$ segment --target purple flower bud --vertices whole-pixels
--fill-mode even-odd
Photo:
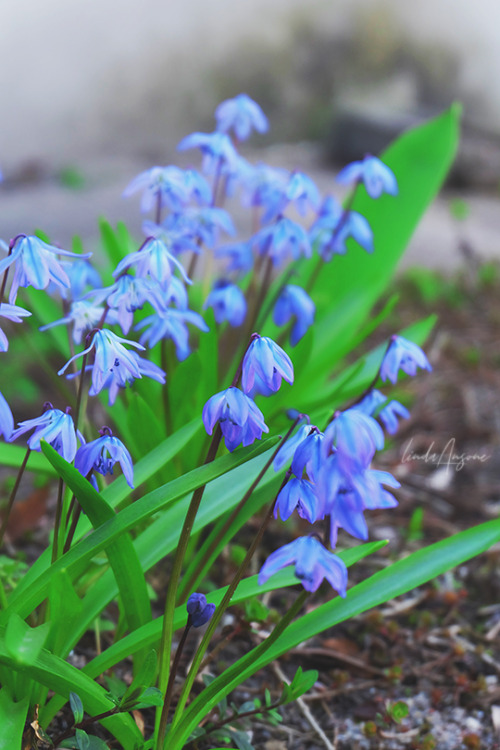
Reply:
[[[215,612],[216,606],[214,603],[208,603],[204,594],[194,593],[187,599],[186,607],[188,614],[188,624],[194,627],[201,627],[209,621]]]

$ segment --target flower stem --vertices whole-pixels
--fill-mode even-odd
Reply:
[[[277,497],[290,478],[291,471],[289,468],[276,496],[271,504],[261,525],[243,561],[235,574],[213,616],[210,621],[200,644],[192,661],[172,722],[172,726],[179,721],[178,717],[182,714],[202,660],[213,634],[225,611],[254,554],[261,541],[267,527],[272,518]],[[163,750],[163,745],[157,744],[157,750]]]
[[[179,664],[181,655],[191,627],[190,617],[184,629],[176,651],[170,673],[163,706],[160,720],[159,731],[159,736],[164,736],[166,730],[171,702],[172,698],[175,679]]]
[[[63,504],[64,486],[64,482],[62,478],[59,478],[57,499],[56,512],[54,527],[52,554],[51,562],[53,563],[58,559],[59,541],[60,530]]]
[[[22,477],[24,473],[29,456],[32,448],[28,447],[25,455],[18,472],[13,489],[10,495],[2,524],[0,528],[0,545],[2,544],[4,536],[15,499]]]

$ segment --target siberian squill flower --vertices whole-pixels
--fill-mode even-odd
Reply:
[[[198,593],[191,594],[186,603],[186,607],[188,614],[188,625],[195,627],[200,627],[208,622],[214,614],[216,607],[215,603],[208,603],[204,594]]]
[[[357,468],[366,468],[371,461],[376,450],[381,450],[384,445],[384,434],[376,420],[356,408],[351,408],[341,412],[337,412],[325,430],[324,448],[328,451],[335,447],[339,461],[350,470]]]
[[[56,256],[60,255],[80,259],[91,257],[91,253],[83,255],[77,254],[55,247],[44,242],[37,237],[22,234],[15,237],[10,244],[10,254],[0,262],[0,274],[15,263],[15,269],[9,296],[9,302],[14,305],[19,287],[26,287],[31,286],[37,289],[45,289],[51,281],[62,289],[70,288],[70,281],[63,267]],[[0,243],[4,250],[9,251],[4,242]]]
[[[291,385],[294,379],[293,365],[289,357],[283,349],[270,338],[255,335],[244,356],[242,367],[242,387],[246,394],[257,386],[257,392],[267,395],[267,391],[276,392],[280,387],[283,378]],[[260,384],[264,386],[264,389],[260,388]]]
[[[63,289],[60,290],[61,298],[66,299],[69,297],[74,300],[80,299],[88,288],[98,288],[102,286],[102,280],[99,273],[91,263],[84,259],[80,255],[78,260],[70,262],[62,260],[61,265],[64,269],[70,282],[70,286],[69,290]],[[48,290],[50,294],[50,287]]]
[[[285,194],[288,201],[295,204],[300,214],[304,215],[308,208],[317,209],[320,202],[320,194],[318,189],[313,180],[303,173],[299,171],[295,171],[291,175]]]
[[[280,471],[292,458],[299,445],[301,444],[310,433],[315,428],[309,424],[301,424],[298,428],[294,435],[288,438],[280,448],[273,462],[273,467],[275,472]],[[298,417],[299,413],[295,416]]]
[[[179,361],[185,360],[191,352],[189,345],[189,334],[188,323],[195,326],[203,332],[208,332],[209,328],[201,316],[196,312],[189,310],[178,310],[170,308],[158,308],[154,314],[146,317],[135,326],[135,330],[147,329],[141,334],[140,339],[141,344],[147,343],[151,349],[162,339],[172,339],[176,348],[176,356]]]
[[[134,277],[128,274],[123,274],[110,286],[90,292],[88,296],[92,297],[97,304],[101,304],[105,301],[110,310],[114,311],[118,322],[124,334],[128,333],[133,322],[134,312],[142,308],[147,301],[154,305],[161,304],[159,283],[150,278]]]
[[[176,166],[168,166],[164,167],[156,166],[138,174],[129,184],[123,192],[123,197],[128,197],[142,190],[141,205],[141,211],[145,213],[158,207],[158,202],[161,208],[167,206],[172,210],[180,210],[189,202],[190,193],[185,180],[183,170]]]
[[[300,341],[314,321],[315,311],[315,305],[305,290],[296,285],[289,284],[282,288],[275,305],[273,313],[273,319],[275,324],[279,326],[286,325],[293,317],[295,320],[291,331],[290,342],[293,347]]]
[[[0,391],[0,434],[8,441],[9,441],[14,430],[14,419],[10,408],[3,394]]]
[[[380,377],[383,382],[389,380],[395,385],[398,375],[400,369],[408,375],[415,376],[418,367],[431,371],[432,368],[426,356],[420,347],[414,343],[405,339],[401,336],[393,335],[390,343],[383,360],[380,370]]]
[[[346,241],[350,238],[354,239],[367,253],[372,253],[374,249],[373,240],[373,233],[369,224],[365,217],[355,211],[344,212],[341,207],[334,198],[330,196],[325,201],[316,220],[311,227],[310,232],[311,244],[316,247],[323,260],[328,261],[336,254],[343,255],[347,253]]]
[[[259,254],[268,256],[272,261],[275,266],[281,265],[284,261],[289,260],[290,256],[295,260],[299,259],[302,254],[305,257],[310,257],[311,253],[311,245],[308,234],[300,225],[290,219],[282,216],[273,224],[262,229],[253,237],[252,242],[253,246],[257,248]]]
[[[341,558],[330,552],[314,537],[300,537],[290,543],[285,545],[271,554],[262,567],[258,579],[259,586],[263,584],[273,575],[281,569],[289,565],[295,565],[295,574],[307,591],[313,592],[318,589],[325,577],[330,584],[342,597],[346,597],[347,577],[347,568]]]
[[[398,418],[406,419],[410,418],[410,413],[408,409],[396,400],[392,400],[379,411],[378,418],[380,419],[388,433],[392,435],[396,434],[399,426]]]
[[[162,288],[167,288],[172,278],[173,268],[177,268],[186,283],[191,284],[192,282],[188,277],[182,265],[172,253],[167,245],[163,240],[152,237],[148,237],[138,251],[130,253],[121,260],[113,273],[113,277],[117,278],[133,265],[136,269],[137,276],[143,278],[149,276],[155,281],[159,282]]]
[[[41,451],[40,440],[46,440],[67,462],[72,462],[77,452],[77,440],[82,446],[85,441],[80,431],[75,429],[73,418],[69,413],[53,408],[51,403],[46,402],[44,412],[39,417],[21,422],[10,438],[13,442],[20,436],[32,430],[35,430],[27,442],[30,450]]]
[[[239,141],[247,140],[253,128],[260,133],[268,132],[268,123],[267,119],[259,105],[246,94],[242,93],[235,97],[224,101],[218,105],[215,111],[215,116],[217,123],[217,130],[226,133],[232,129]]]
[[[4,317],[13,322],[21,323],[23,317],[31,316],[31,313],[23,308],[15,305],[1,302],[0,305],[0,317]],[[0,352],[7,352],[9,344],[7,337],[2,329],[0,327]]]
[[[234,244],[226,245],[218,248],[215,252],[215,257],[220,258],[229,258],[229,262],[226,269],[228,273],[235,272],[239,276],[244,276],[253,269],[254,259],[250,242],[241,242]]]
[[[349,184],[359,181],[364,183],[367,192],[370,197],[375,199],[378,198],[385,192],[391,195],[398,195],[398,190],[397,181],[392,171],[379,159],[371,155],[366,155],[362,161],[356,161],[344,167],[337,176],[337,181],[342,184]]]
[[[221,324],[226,321],[233,327],[237,327],[242,324],[246,316],[247,306],[245,296],[238,286],[226,280],[221,280],[216,281],[204,304],[203,309],[212,307],[217,324]]]
[[[261,437],[263,432],[269,433],[269,429],[265,423],[263,415],[251,398],[235,387],[231,386],[227,389],[212,396],[204,405],[202,417],[207,434],[211,435],[216,423],[219,422],[222,433],[224,436],[226,446],[231,453],[239,445],[248,446]]]
[[[198,237],[207,247],[212,247],[218,242],[220,233],[223,232],[231,236],[236,235],[236,229],[229,213],[224,209],[217,207],[207,206],[209,207],[191,207],[186,209],[183,213],[183,221],[190,225],[190,230],[194,236]]]
[[[60,325],[68,325],[73,324],[73,332],[72,337],[75,344],[81,344],[82,336],[98,325],[104,314],[105,308],[92,301],[85,299],[80,299],[72,302],[69,313],[62,318],[40,327],[39,330],[44,331]],[[118,323],[116,312],[109,309],[106,315],[106,322],[111,325]]]
[[[231,164],[237,161],[238,155],[228,135],[217,131],[212,133],[195,132],[183,138],[176,148],[180,151],[187,150],[193,148],[199,148],[203,155],[203,171],[213,173],[218,164],[226,163]]]
[[[140,378],[145,375],[163,384],[165,383],[165,373],[153,363],[143,360],[135,352],[126,349],[123,344],[127,344],[141,350],[146,348],[140,344],[120,337],[108,330],[96,330],[88,336],[92,339],[89,345],[82,352],[75,355],[59,370],[58,374],[62,375],[73,361],[84,355],[94,351],[94,363],[88,367],[92,373],[92,384],[89,394],[96,395],[104,388],[109,388],[109,404],[113,405],[119,388],[123,388],[135,378]]]
[[[278,511],[282,520],[286,521],[296,508],[300,517],[304,518],[312,523],[323,518],[323,511],[322,504],[315,491],[314,485],[308,480],[291,477],[278,494],[274,510],[274,517],[278,518]]]
[[[95,471],[103,475],[109,474],[113,474],[113,468],[115,463],[119,463],[128,485],[133,489],[133,466],[131,457],[129,452],[120,440],[112,434],[111,430],[107,427],[103,427],[99,432],[101,436],[95,440],[87,443],[79,448],[76,454],[75,461],[75,466],[85,478],[91,471]]]

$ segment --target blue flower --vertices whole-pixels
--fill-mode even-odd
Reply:
[[[189,345],[189,332],[187,324],[194,325],[206,333],[209,329],[203,318],[198,313],[188,310],[177,310],[170,308],[159,308],[155,314],[146,317],[136,325],[135,330],[140,330],[149,326],[148,330],[144,331],[140,338],[141,344],[147,343],[151,349],[162,339],[172,339],[176,348],[176,355],[179,361],[185,360],[191,352]]]
[[[202,417],[205,428],[208,434],[212,434],[215,424],[219,422],[226,446],[231,453],[239,445],[248,446],[261,437],[263,432],[270,432],[265,422],[262,413],[255,404],[252,399],[235,387],[231,387],[212,396],[204,405]]]
[[[246,300],[244,295],[237,285],[225,280],[217,280],[214,285],[204,304],[203,309],[213,307],[216,324],[221,324],[226,321],[233,327],[237,327],[241,325],[245,319],[247,308]]]
[[[134,488],[133,479],[133,466],[131,457],[129,452],[124,445],[117,437],[113,436],[111,431],[107,426],[99,430],[101,437],[82,446],[78,449],[75,459],[75,467],[79,470],[82,475],[86,477],[91,471],[95,471],[103,475],[109,474],[113,474],[113,468],[115,463],[119,463],[128,484],[131,488]]]
[[[274,517],[278,518],[278,511],[282,520],[285,521],[290,517],[295,509],[297,509],[299,516],[312,523],[323,518],[323,512],[322,505],[315,491],[314,485],[307,480],[293,477],[289,480],[279,493],[276,502],[274,510]]]
[[[203,155],[203,170],[211,174],[220,162],[231,165],[237,162],[238,155],[228,135],[217,131],[212,133],[195,132],[183,138],[177,147],[179,151],[187,150],[193,148],[199,148]]]
[[[188,614],[188,625],[195,627],[201,627],[209,621],[215,612],[216,606],[214,603],[208,603],[204,594],[196,593],[191,594],[186,603],[186,607]]]
[[[139,191],[143,191],[141,202],[141,211],[146,212],[157,208],[159,200],[161,208],[166,206],[173,210],[180,210],[189,202],[190,194],[183,170],[176,166],[169,166],[165,167],[155,166],[137,175],[127,187],[123,193],[123,197],[128,197]]]
[[[267,388],[272,392],[279,390],[283,378],[291,385],[294,379],[293,365],[289,357],[284,350],[271,339],[267,337],[262,337],[257,335],[250,344],[244,356],[242,368],[242,386],[245,393],[249,393],[256,383],[256,375],[259,380],[257,385],[263,384],[267,396]],[[261,388],[257,392],[264,393]]]
[[[59,325],[68,325],[73,324],[73,341],[77,344],[81,344],[82,336],[97,326],[101,320],[105,311],[104,307],[85,299],[80,299],[72,302],[69,313],[62,318],[40,327],[40,331],[48,330]],[[113,325],[119,322],[115,311],[108,310],[106,317],[107,323]]]
[[[234,244],[228,245],[218,248],[215,252],[215,257],[220,258],[229,258],[230,262],[227,267],[227,272],[237,272],[239,276],[243,276],[253,269],[254,259],[250,242],[241,242]]]
[[[0,317],[4,317],[13,322],[21,323],[23,317],[31,316],[32,313],[18,306],[1,302],[0,303]],[[0,352],[7,352],[9,344],[7,337],[2,329],[0,329]]]
[[[114,278],[120,277],[123,272],[131,266],[135,266],[138,277],[144,278],[149,275],[154,281],[158,282],[163,288],[167,288],[172,278],[173,267],[178,268],[185,283],[192,284],[182,265],[171,252],[164,241],[153,237],[148,237],[138,251],[130,253],[121,260],[113,273]],[[149,293],[146,290],[146,299]]]
[[[244,195],[244,204],[251,206],[260,206],[265,209],[261,218],[262,225],[276,218],[282,211],[287,202],[286,193],[290,178],[290,174],[288,170],[272,167],[265,164],[260,164],[243,175],[242,184]]]
[[[379,391],[373,388],[362,400],[353,407],[360,410],[370,416],[374,416],[380,406],[387,401],[387,397]]]
[[[253,238],[252,242],[261,255],[265,255],[271,258],[275,266],[281,265],[291,255],[293,259],[298,260],[301,255],[305,257],[310,257],[311,253],[311,245],[307,232],[300,225],[286,217],[279,217],[275,223],[260,230]]]
[[[410,418],[410,413],[408,409],[396,400],[392,400],[379,412],[378,417],[382,422],[385,428],[389,434],[394,435],[397,431],[399,426],[398,421],[398,417],[406,419]]]
[[[299,537],[299,538],[275,551],[265,562],[259,574],[258,581],[260,586],[281,569],[289,565],[295,564],[295,574],[307,591],[313,592],[318,589],[325,577],[330,584],[342,597],[346,597],[347,577],[347,569],[344,562],[336,555],[330,552],[314,537]]]
[[[5,440],[9,441],[14,430],[14,419],[10,408],[3,394],[0,391],[0,435],[4,436]]]
[[[373,233],[368,221],[360,213],[353,211],[349,211],[338,216],[335,209],[330,215],[326,213],[318,218],[310,230],[311,243],[316,246],[321,257],[327,262],[335,255],[344,255],[347,251],[347,240],[352,237],[367,253],[372,253],[374,249],[373,240]]]
[[[85,441],[80,431],[75,429],[73,418],[69,413],[65,413],[58,409],[54,409],[51,404],[47,403],[46,408],[42,415],[36,418],[20,422],[18,427],[13,433],[11,438],[12,442],[27,432],[35,430],[27,442],[30,450],[41,451],[40,440],[46,440],[67,462],[72,462],[77,452],[77,440],[82,446]]]
[[[394,385],[397,379],[399,369],[411,376],[415,375],[418,367],[431,371],[432,368],[425,354],[419,346],[412,342],[407,340],[400,336],[394,335],[385,354],[380,370],[380,377],[383,382],[390,380]]]
[[[217,123],[217,130],[226,133],[230,130],[233,129],[236,136],[239,141],[247,140],[253,128],[262,134],[268,130],[268,123],[267,119],[259,105],[246,94],[242,93],[231,99],[225,100],[216,108],[215,115]]]
[[[79,259],[72,261],[62,261],[61,265],[67,274],[70,284],[69,290],[62,288],[58,290],[62,298],[66,299],[69,297],[74,300],[81,298],[88,287],[94,288],[102,286],[102,280],[99,273],[87,260],[83,259],[79,255]],[[51,295],[57,288],[51,290],[52,284],[51,283],[46,291]]]
[[[296,285],[289,284],[283,287],[276,302],[273,313],[273,319],[275,324],[279,326],[286,325],[292,318],[296,318],[291,332],[290,341],[291,345],[294,346],[300,341],[314,321],[315,311],[315,305],[305,290]]]
[[[154,364],[142,359],[134,352],[126,349],[122,344],[128,344],[144,351],[144,347],[140,344],[120,337],[108,330],[94,330],[90,344],[80,353],[73,356],[57,374],[62,375],[71,363],[78,358],[94,350],[94,363],[88,367],[92,373],[92,384],[89,395],[96,395],[104,388],[109,388],[109,404],[113,405],[119,388],[123,388],[135,378],[141,378],[145,375],[163,384],[165,380],[165,373]]]
[[[367,192],[371,198],[377,199],[385,192],[391,195],[398,195],[398,190],[397,181],[392,171],[378,158],[370,155],[366,155],[363,160],[354,162],[346,166],[337,176],[337,181],[342,184],[350,184],[359,181],[364,183]]]
[[[292,458],[299,445],[305,440],[312,430],[317,429],[309,424],[302,424],[297,430],[295,434],[287,439],[279,450],[273,462],[273,467],[275,472],[280,471]],[[298,413],[292,418],[296,418],[300,415]]]
[[[317,427],[311,426],[309,433],[296,449],[293,457],[291,466],[293,473],[297,476],[302,476],[304,470],[310,479],[316,482],[325,459],[325,455],[324,444],[325,436]]]
[[[353,407],[342,412],[336,412],[334,418],[326,428],[324,446],[328,452],[334,445],[339,461],[349,469],[360,468],[365,469],[371,461],[376,450],[382,449],[384,445],[384,437],[382,429],[375,419],[365,414],[360,410]]]
[[[308,208],[317,209],[320,202],[320,194],[317,187],[311,178],[299,171],[295,171],[291,175],[286,191],[286,196],[287,200],[296,204],[297,209],[301,215],[305,214]]]
[[[230,215],[227,211],[221,208],[212,206],[198,208],[194,207],[186,209],[183,213],[183,221],[187,222],[190,226],[190,231],[196,236],[208,247],[212,247],[219,241],[219,235],[221,231],[231,236],[237,233]]]
[[[0,262],[0,274],[15,263],[15,269],[9,296],[9,302],[14,305],[19,287],[26,287],[31,286],[37,289],[45,289],[52,280],[60,289],[70,288],[70,281],[64,269],[55,256],[59,255],[84,259],[89,257],[93,254],[79,255],[47,244],[35,236],[27,236],[21,233],[10,242],[10,254]],[[4,249],[8,250],[5,243],[1,243]]]

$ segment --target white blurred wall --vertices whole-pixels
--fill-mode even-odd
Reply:
[[[460,58],[456,88],[474,104],[470,113],[477,122],[500,132],[500,0],[383,0],[178,0],[55,0],[0,0],[0,32],[1,44],[0,85],[2,112],[0,131],[0,164],[5,170],[20,160],[46,158],[62,162],[109,150],[119,152],[132,148],[145,153],[158,148],[164,138],[178,138],[187,130],[202,129],[196,118],[202,112],[212,112],[215,104],[209,71],[214,64],[229,78],[242,48],[259,50],[285,47],[300,23],[331,30],[332,36],[362,28],[365,35],[372,24],[380,35],[404,36],[422,46],[441,44]]]

